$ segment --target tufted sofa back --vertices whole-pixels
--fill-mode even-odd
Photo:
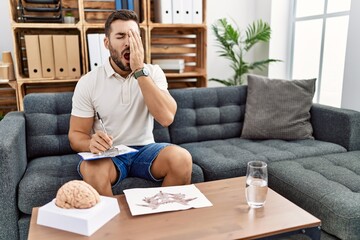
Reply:
[[[24,99],[24,110],[26,121],[27,155],[29,160],[36,157],[62,155],[73,153],[68,138],[69,123],[72,104],[72,99],[73,93],[52,93],[30,94],[26,95]]]
[[[234,87],[201,88],[187,89],[180,89],[170,90],[171,94],[175,99],[178,105],[178,109],[174,121],[169,127],[170,139],[172,143],[179,144],[185,143],[219,139],[224,139],[236,137],[240,137],[244,119],[247,90],[247,86],[238,86]]]
[[[178,89],[170,90],[171,95],[175,98],[178,108],[174,121],[169,128],[164,128],[155,122],[154,131],[155,142],[171,142],[177,144],[210,140],[231,138],[240,136],[244,118],[247,88],[246,86],[238,86],[236,87],[202,88],[186,89]],[[30,94],[26,95],[24,99],[24,111],[26,119],[27,143],[27,151],[28,159],[32,159],[36,157],[62,155],[74,153],[71,148],[68,138],[69,123],[72,104],[72,92],[66,93],[52,93]]]

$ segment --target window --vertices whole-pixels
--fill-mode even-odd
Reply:
[[[293,19],[292,24],[293,30],[290,75],[292,79],[317,78],[317,86],[314,101],[322,104],[340,107],[341,103],[342,83],[343,79],[347,38],[348,23],[351,0],[295,0],[294,3]]]

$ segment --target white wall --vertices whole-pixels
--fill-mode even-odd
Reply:
[[[207,49],[207,73],[208,79],[213,78],[226,79],[232,76],[232,70],[229,66],[230,61],[223,57],[219,57],[219,53],[217,52],[220,48],[216,44],[215,38],[211,28],[211,25],[215,23],[217,19],[223,18],[227,18],[229,21],[232,20],[237,24],[240,29],[245,29],[247,25],[253,21],[255,15],[256,9],[256,1],[252,0],[225,0],[221,1],[215,0],[207,0],[207,24],[208,28]],[[224,86],[214,81],[209,81],[208,84],[209,87],[220,86]]]
[[[290,48],[291,46],[290,42],[291,38],[291,21],[290,17],[292,9],[291,6],[291,1],[287,0],[272,0],[271,11],[271,21],[272,36],[270,41],[269,54],[269,58],[281,60],[283,62],[279,62],[271,64],[269,66],[268,76],[271,78],[284,79],[290,79],[290,73],[289,66],[288,62],[290,61]]]
[[[347,45],[345,65],[344,72],[344,78],[342,92],[342,100],[341,107],[355,110],[360,111],[360,46],[359,48],[360,38],[359,26],[360,20],[360,0],[352,0],[349,20],[349,24]]]
[[[272,1],[274,0],[256,0],[258,1],[254,1],[255,5],[255,9],[254,16],[252,20],[252,21],[260,19],[267,23],[271,24],[271,11]],[[259,42],[254,48],[252,54],[252,56],[253,60],[257,61],[267,59],[269,58],[269,43],[267,43]],[[268,75],[268,67],[263,70],[254,70],[253,72],[254,74],[258,74],[266,76]]]
[[[10,16],[9,1],[7,0],[0,0],[0,10],[1,8],[0,18],[0,60],[2,60],[2,55],[1,53],[5,51],[10,51],[12,52],[13,60],[14,60],[12,37],[10,21]]]

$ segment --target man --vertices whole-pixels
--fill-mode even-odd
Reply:
[[[88,161],[79,161],[78,171],[83,180],[91,185],[102,195],[113,196],[112,188],[127,176],[132,176],[157,181],[162,181],[163,186],[187,184],[191,183],[192,159],[188,151],[176,145],[165,143],[154,143],[154,138],[152,134],[154,119],[164,126],[169,126],[173,121],[177,106],[176,102],[168,92],[165,74],[157,65],[144,64],[144,50],[140,35],[140,29],[137,15],[131,10],[121,10],[113,13],[109,16],[105,24],[105,35],[104,44],[110,52],[109,62],[89,72],[80,79],[74,91],[72,111],[70,121],[69,138],[71,146],[77,152],[89,151],[93,153],[103,152],[115,145],[123,144],[140,150],[135,154],[126,154],[119,157]],[[104,130],[101,126],[99,116],[103,122]]]

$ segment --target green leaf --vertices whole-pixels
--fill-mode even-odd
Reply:
[[[245,36],[242,36],[242,32],[238,27],[234,27],[228,22],[226,18],[222,18],[217,20],[211,27],[215,36],[216,44],[221,50],[218,50],[219,56],[229,60],[231,69],[233,70],[232,78],[226,80],[211,78],[210,81],[215,81],[227,86],[240,85],[244,84],[244,78],[246,74],[255,69],[264,69],[269,63],[281,61],[274,59],[267,59],[260,61],[256,61],[252,63],[248,63],[245,59],[247,53],[253,46],[259,42],[269,42],[271,34],[271,29],[269,24],[260,20],[255,21],[247,27]]]
[[[245,50],[247,51],[251,49],[255,44],[261,41],[265,42],[269,42],[271,34],[271,29],[268,23],[261,21],[263,20],[259,20],[254,22],[247,27],[246,34],[245,45],[246,43]]]
[[[209,81],[213,81],[218,82],[226,86],[233,86],[237,85],[232,81],[230,80],[224,80],[212,78],[210,78]]]
[[[265,60],[254,62],[253,63],[249,65],[249,69],[255,69],[264,70],[266,66],[268,66],[269,63],[274,62],[283,62],[280,60],[272,59],[268,59],[266,60]]]

